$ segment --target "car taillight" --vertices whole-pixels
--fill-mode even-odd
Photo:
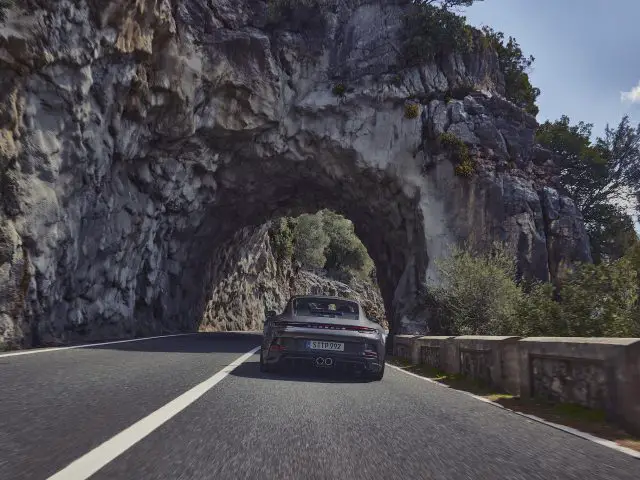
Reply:
[[[368,333],[371,333],[376,332],[376,329],[374,328],[359,326],[350,326],[345,328],[348,330],[357,331]]]
[[[284,346],[281,338],[275,338],[269,348],[270,351],[281,351],[285,350],[285,346]]]
[[[370,344],[365,344],[364,352],[364,356],[373,358],[377,358],[378,355],[375,346]]]

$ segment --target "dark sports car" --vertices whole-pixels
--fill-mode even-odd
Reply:
[[[360,304],[355,301],[342,298],[321,296],[294,296],[289,301],[283,312],[279,316],[272,311],[267,313],[260,353],[260,367],[263,372],[273,371],[284,364],[303,363],[319,368],[348,369],[361,372],[375,380],[381,380],[384,374],[385,358],[385,332],[382,326],[368,319]]]

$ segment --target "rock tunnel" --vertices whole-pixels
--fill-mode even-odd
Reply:
[[[425,333],[429,322],[414,312],[419,289],[433,271],[433,260],[446,254],[448,246],[471,237],[508,241],[517,247],[520,271],[547,280],[561,263],[590,258],[583,220],[571,201],[556,190],[549,174],[549,156],[534,146],[535,119],[501,97],[502,83],[494,51],[462,56],[451,53],[422,66],[404,67],[394,42],[402,33],[402,18],[409,1],[340,2],[330,11],[303,10],[301,19],[316,18],[304,28],[289,22],[266,24],[266,1],[207,2],[203,0],[112,2],[106,7],[93,1],[62,1],[50,6],[28,1],[31,11],[13,10],[7,17],[13,28],[0,41],[7,53],[0,64],[2,103],[0,250],[0,337],[4,342],[31,345],[195,330],[228,263],[270,219],[328,208],[349,217],[374,261],[392,332]],[[462,179],[455,174],[455,159],[437,140],[447,131],[465,142],[475,163],[474,176]],[[28,24],[34,10],[54,27]],[[407,105],[414,105],[418,115],[407,115]],[[444,97],[464,85],[465,93]]]

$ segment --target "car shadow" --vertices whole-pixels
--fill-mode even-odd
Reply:
[[[229,373],[229,375],[243,378],[260,379],[278,381],[287,381],[323,383],[370,383],[371,380],[359,374],[328,369],[309,367],[282,367],[276,372],[261,372],[259,362],[245,362]]]
[[[109,343],[102,345],[83,344],[83,350],[114,350],[138,352],[147,352],[204,353],[244,353],[259,345],[262,337],[261,333],[249,332],[202,332],[180,336],[142,339],[134,341],[119,343]]]

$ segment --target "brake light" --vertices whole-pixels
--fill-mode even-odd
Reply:
[[[286,348],[282,345],[276,344],[275,343],[271,345],[269,350],[272,351],[282,351]]]
[[[359,326],[354,326],[352,327],[348,327],[345,329],[350,330],[359,331],[363,332],[372,333],[376,331],[376,329],[374,328]]]
[[[280,328],[292,327],[307,328],[330,330],[352,331],[356,331],[366,333],[375,333],[377,330],[373,328],[355,325],[355,326],[350,325],[328,324],[319,323],[311,322],[306,323],[300,322],[275,322],[273,326]]]

